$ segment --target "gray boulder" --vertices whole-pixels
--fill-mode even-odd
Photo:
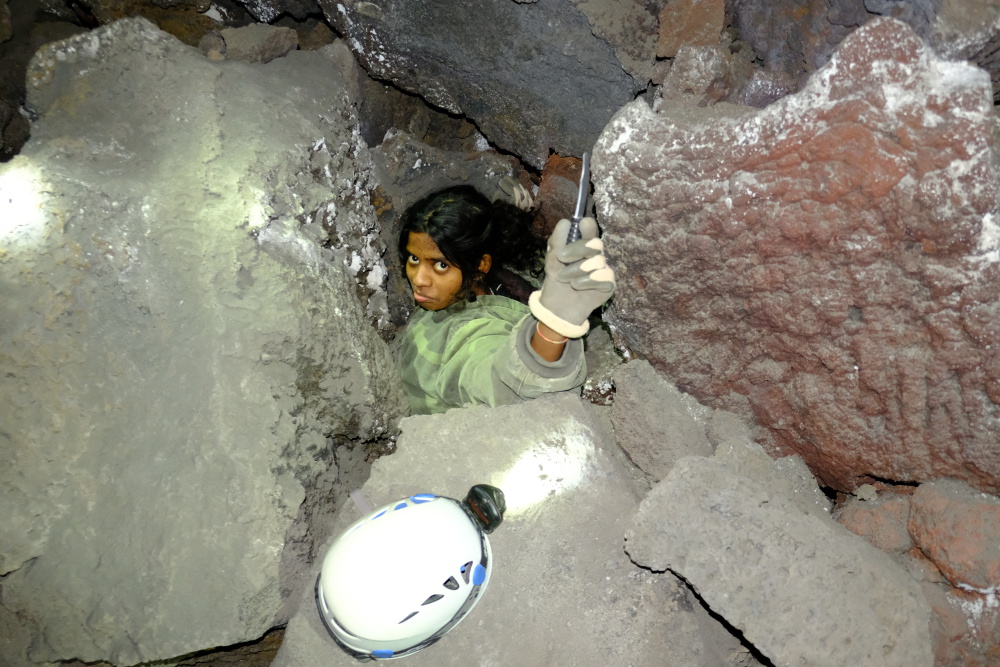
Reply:
[[[737,458],[688,457],[678,462],[664,480],[646,496],[627,536],[626,550],[636,563],[656,571],[670,570],[688,582],[714,611],[722,616],[778,667],[798,665],[918,666],[934,664],[928,629],[931,611],[916,581],[889,557],[826,516],[802,508],[801,501],[770,479],[745,475]]]
[[[441,415],[404,418],[396,453],[376,461],[361,494],[374,508],[421,491],[462,499],[473,483],[491,483],[504,489],[509,507],[503,524],[490,536],[495,566],[486,593],[471,615],[436,644],[405,659],[408,665],[463,666],[471,665],[648,665],[686,667],[702,664],[728,664],[746,651],[694,599],[688,589],[671,575],[653,573],[634,567],[621,550],[621,537],[638,505],[626,472],[615,462],[612,443],[597,409],[573,395],[561,394],[502,408],[479,407],[453,410]],[[349,666],[358,664],[332,642],[318,617],[312,586],[319,569],[314,569],[273,667]],[[363,514],[354,508],[343,507],[333,519],[337,533]]]
[[[653,482],[659,481],[667,474],[677,460],[691,455],[710,456],[715,452],[705,432],[705,426],[714,410],[700,404],[692,397],[682,393],[658,374],[646,360],[635,360],[620,367],[614,374],[615,395],[611,410],[616,440],[632,462]]]
[[[29,103],[39,116],[23,154],[0,168],[1,404],[0,527],[3,657],[8,665],[73,660],[135,664],[255,639],[282,620],[297,560],[312,549],[312,533],[302,528],[303,516],[339,500],[338,489],[316,498],[316,485],[350,473],[335,462],[390,438],[404,405],[392,359],[373,326],[362,288],[346,266],[365,248],[335,247],[326,229],[351,228],[356,239],[377,238],[377,224],[368,199],[371,161],[356,135],[350,105],[334,62],[320,52],[296,53],[265,66],[213,62],[140,19],[122,21],[40,50],[29,69]]]
[[[346,37],[361,64],[375,78],[386,80],[453,114],[463,114],[473,120],[491,142],[515,154],[540,169],[551,151],[578,156],[590,150],[604,126],[618,108],[632,99],[644,85],[624,72],[610,45],[594,35],[587,17],[570,0],[543,0],[528,4],[474,0],[457,4],[432,0],[392,0],[378,4],[352,0],[320,0],[327,19]]]

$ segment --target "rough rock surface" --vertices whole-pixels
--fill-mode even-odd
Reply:
[[[655,110],[677,103],[682,106],[686,100],[696,101],[698,107],[708,107],[723,101],[736,105],[743,105],[762,108],[796,90],[799,85],[785,73],[762,69],[750,59],[750,50],[742,47],[740,42],[728,42],[724,41],[710,46],[681,46],[672,61],[672,65],[655,91],[653,106]]]
[[[389,352],[372,327],[347,266],[349,249],[324,248],[312,217],[325,210],[333,226],[377,229],[368,194],[371,165],[334,63],[321,52],[298,53],[265,66],[213,62],[141,19],[130,19],[40,50],[29,69],[29,103],[40,116],[24,153],[0,169],[0,275],[4,296],[0,303],[0,404],[7,406],[0,441],[0,558],[3,590],[0,652],[10,664],[78,659],[130,665],[258,638],[281,619],[292,555],[309,550],[311,535],[298,524],[316,478],[337,478],[354,452],[387,439],[405,404]],[[316,503],[328,507],[339,500],[335,489]]]
[[[594,36],[586,16],[568,0],[543,0],[529,4],[473,0],[457,4],[420,0],[391,0],[377,5],[371,2],[322,0],[325,16],[350,43],[359,61],[373,77],[390,81],[403,89],[418,94],[436,107],[471,118],[491,142],[516,154],[539,169],[552,151],[579,156],[590,148],[611,116],[639,90],[641,85],[624,72],[610,45]]]
[[[993,665],[1000,656],[1000,598],[997,593],[997,546],[1000,542],[997,514],[998,498],[974,491],[956,480],[941,480],[922,485],[914,491],[905,487],[884,488],[872,499],[851,498],[836,509],[835,518],[848,529],[894,557],[918,582],[933,612],[930,627],[936,666]]]
[[[947,59],[956,60],[970,60],[991,73],[995,102],[1000,102],[1000,6],[992,0],[940,0],[940,8],[927,39],[938,54]]]
[[[692,397],[683,394],[656,373],[650,364],[644,360],[636,360],[622,366],[614,373],[615,396],[611,411],[616,441],[632,462],[654,482],[664,478],[676,461],[687,456],[712,456],[714,449],[706,434],[703,422],[709,419],[713,410],[700,404]]]
[[[906,0],[902,2],[891,0],[810,0],[804,3],[800,0],[752,0],[732,3],[732,21],[743,39],[752,45],[767,69],[784,72],[803,82],[810,73],[826,64],[841,41],[854,30],[881,15],[890,16],[905,21],[922,37],[927,37],[937,11],[938,0]]]
[[[671,570],[690,584],[714,612],[721,615],[777,666],[808,665],[850,665],[880,667],[887,665],[930,666],[933,661],[927,630],[931,611],[916,582],[894,561],[826,516],[804,512],[791,496],[756,476],[745,476],[735,464],[717,458],[688,457],[678,462],[667,476],[646,496],[627,536],[626,549],[636,563],[660,571]]]
[[[995,593],[985,594],[957,589],[938,583],[924,581],[920,586],[933,611],[930,629],[934,644],[935,667],[990,667],[1000,663],[1000,597]]]
[[[225,28],[218,32],[224,44],[223,54],[227,60],[239,60],[254,63],[266,63],[276,58],[284,56],[298,47],[298,35],[292,28],[272,26],[264,24],[253,24],[237,28]]]
[[[945,479],[921,485],[913,495],[908,527],[916,544],[931,560],[942,574],[956,587],[978,592],[995,594],[1000,592],[1000,498],[977,492],[961,482]]]
[[[660,65],[656,58],[659,15],[668,0],[572,0],[588,19],[596,36],[611,45],[624,70],[634,77],[641,83],[655,78]]]
[[[910,496],[889,494],[879,496],[872,500],[851,499],[837,509],[836,519],[849,530],[863,537],[876,547],[886,552],[900,554],[908,552],[914,544],[908,529],[908,523],[910,511]]]
[[[725,21],[725,2],[721,0],[675,0],[666,5],[659,15],[659,31],[656,54],[660,58],[671,58],[677,55],[679,49],[683,46],[713,46],[718,45]]]
[[[473,483],[486,482],[504,489],[509,506],[503,523],[490,537],[495,565],[487,591],[471,615],[436,644],[405,659],[407,665],[443,667],[477,665],[656,665],[667,667],[702,665],[757,664],[672,575],[652,573],[635,567],[621,550],[621,537],[638,504],[629,479],[612,454],[613,444],[595,407],[567,393],[500,408],[477,407],[453,410],[441,415],[404,418],[396,452],[375,462],[362,494],[374,508],[421,491],[462,498]],[[317,569],[305,583],[300,609],[290,622],[274,667],[352,666],[358,664],[331,642],[318,616],[312,591]],[[346,506],[332,519],[340,531],[362,515]]]
[[[951,475],[987,492],[1000,489],[1000,229],[997,222],[997,175],[990,82],[984,72],[967,64],[938,61],[903,22],[880,18],[855,32],[803,91],[757,112],[725,115],[722,103],[709,108],[716,116],[672,106],[656,114],[641,100],[624,107],[603,133],[594,154],[596,198],[609,256],[620,286],[607,316],[620,346],[638,351],[680,388],[711,407],[724,408],[767,428],[774,453],[798,452],[826,485],[850,492],[869,476],[893,481],[923,481]]]
[[[907,23],[914,32],[929,43],[940,57],[949,60],[971,60],[991,73],[996,99],[1000,100],[1000,7],[992,0],[809,0],[743,0],[729,4],[733,26],[738,28],[741,38],[753,46],[767,72],[781,74],[803,84],[809,74],[828,62],[839,43],[856,28],[880,17],[891,17]]]

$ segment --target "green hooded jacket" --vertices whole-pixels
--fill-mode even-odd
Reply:
[[[537,323],[526,305],[503,296],[480,296],[473,302],[462,301],[439,311],[418,310],[412,317],[398,344],[397,359],[412,414],[440,413],[454,407],[481,404],[494,406],[514,403],[546,393],[571,390],[583,384],[586,372],[582,339],[568,341],[561,359],[554,362],[544,361],[529,345]]]

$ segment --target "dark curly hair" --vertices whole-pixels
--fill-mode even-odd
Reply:
[[[409,233],[427,233],[438,247],[448,262],[460,269],[463,279],[458,295],[465,297],[478,281],[488,282],[489,276],[504,269],[539,275],[544,247],[531,230],[531,214],[503,201],[492,202],[472,186],[460,185],[446,188],[430,193],[409,207],[403,216],[397,245],[404,276],[408,252]],[[485,254],[491,255],[492,265],[486,275],[479,273],[480,261]]]

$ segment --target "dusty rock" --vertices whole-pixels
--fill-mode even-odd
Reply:
[[[392,357],[374,329],[349,268],[350,248],[325,247],[307,222],[326,211],[332,226],[377,227],[368,199],[371,158],[358,138],[341,74],[322,53],[296,54],[264,66],[213,63],[142,19],[130,19],[41,49],[29,69],[29,104],[39,116],[23,154],[0,168],[0,219],[18,221],[1,229],[0,279],[3,283],[0,402],[8,407],[0,440],[5,462],[0,471],[3,659],[14,665],[75,660],[136,664],[256,639],[282,620],[297,559],[313,547],[303,514],[338,503],[347,492],[334,481],[351,476],[348,462],[389,438],[404,406]]]
[[[252,24],[239,28],[227,28],[219,31],[224,44],[223,54],[227,60],[238,60],[253,63],[266,63],[276,58],[283,57],[298,47],[298,35],[293,29],[262,24]]]
[[[801,458],[796,455],[773,459],[752,439],[754,428],[733,414],[725,411],[714,410],[705,426],[707,436],[715,450],[715,459],[726,465],[737,474],[752,479],[788,500],[806,515],[813,515],[824,521],[829,517],[831,502],[824,494]]]
[[[990,667],[1000,662],[1000,599],[995,593],[984,595],[980,593],[959,590],[949,586],[924,582],[921,588],[933,611],[930,630],[934,643],[934,667]]]
[[[491,142],[516,154],[537,169],[543,165],[551,151],[578,156],[589,150],[612,114],[639,91],[642,85],[624,72],[609,44],[595,37],[585,15],[567,0],[543,0],[530,4],[476,0],[462,3],[460,8],[427,0],[393,0],[377,5],[371,2],[322,0],[326,17],[349,42],[359,61],[373,77],[390,81],[406,91],[418,94],[436,107],[471,118]],[[501,30],[484,29],[484,25],[506,27]]]
[[[374,508],[421,491],[462,498],[472,483],[487,482],[504,489],[509,507],[503,524],[489,536],[494,556],[493,574],[484,596],[469,617],[433,646],[406,658],[406,664],[439,666],[498,665],[661,665],[667,667],[734,664],[730,657],[741,648],[673,576],[637,569],[621,551],[621,537],[638,505],[626,475],[616,464],[597,409],[566,393],[501,408],[476,407],[404,419],[396,453],[376,461],[362,494]],[[302,604],[289,626],[273,667],[349,666],[357,663],[332,644],[316,612],[311,578],[304,583]],[[345,506],[333,520],[342,529],[361,515]]]
[[[1000,498],[976,491],[956,480],[937,480],[920,486],[913,495],[908,527],[915,543],[954,586],[967,590],[996,594],[1000,588]]]
[[[662,480],[679,459],[689,456],[711,456],[715,450],[705,434],[705,424],[711,417],[712,410],[700,404],[692,397],[683,394],[658,374],[646,360],[634,360],[620,367],[614,375],[615,398],[611,409],[616,441],[632,462],[654,482]]]
[[[725,2],[721,0],[674,0],[666,4],[659,15],[659,31],[656,52],[658,58],[673,58],[682,46],[717,46],[725,23]]]
[[[1000,655],[1000,603],[997,596],[998,533],[1000,501],[954,480],[941,480],[919,486],[913,494],[899,495],[883,491],[875,501],[849,500],[835,511],[836,518],[844,526],[878,548],[891,554],[918,582],[933,612],[930,626],[936,665],[991,665]]]
[[[851,499],[837,509],[836,519],[850,531],[863,537],[875,547],[887,552],[905,553],[914,546],[907,526],[910,512],[910,497],[903,495],[885,495],[873,500]]]
[[[667,0],[573,0],[579,10],[585,14],[593,29],[594,34],[611,45],[624,70],[641,82],[654,79],[659,66],[656,60],[656,45],[658,37],[658,15]]]
[[[858,500],[865,501],[872,501],[876,500],[878,496],[878,492],[874,485],[868,484],[863,484],[857,488],[855,492],[855,496]]]
[[[709,46],[697,46],[685,45],[681,46],[667,75],[664,79],[659,91],[661,102],[655,105],[656,109],[676,98],[694,97],[701,107],[707,106],[735,98],[749,86],[754,72],[752,65],[743,57],[731,54],[728,48],[717,45]]]
[[[984,72],[966,64],[939,61],[901,21],[883,19],[866,24],[844,42],[834,59],[800,92],[757,112],[725,115],[720,104],[709,108],[714,118],[667,106],[657,115],[641,100],[624,107],[602,135],[594,154],[595,194],[610,261],[619,276],[614,302],[605,314],[620,347],[637,350],[678,387],[711,407],[729,410],[766,428],[768,445],[775,454],[798,452],[826,486],[848,492],[871,479],[918,482],[951,475],[986,491],[1000,489],[1000,298],[1000,235],[996,222],[998,181],[992,132],[994,120],[990,84]]]
[[[826,664],[837,665],[932,665],[931,643],[927,635],[930,610],[915,581],[890,558],[828,518],[805,512],[782,491],[738,473],[718,458],[691,457],[680,460],[666,477],[646,496],[626,538],[626,550],[635,562],[656,571],[670,570],[688,582],[713,611],[721,616],[776,665]]]
[[[740,41],[732,41],[727,33],[722,40],[717,39],[715,44],[703,46],[682,45],[673,59],[671,67],[660,83],[654,103],[654,110],[659,110],[665,105],[675,105],[679,101],[695,102],[698,107],[707,107],[721,102],[763,108],[798,89],[798,83],[789,75],[783,72],[761,69],[753,62],[751,50]]]
[[[990,0],[941,0],[940,9],[933,23],[928,40],[938,54],[945,58],[953,60],[970,60],[989,72],[993,83],[994,101],[1000,101],[1000,6]]]

